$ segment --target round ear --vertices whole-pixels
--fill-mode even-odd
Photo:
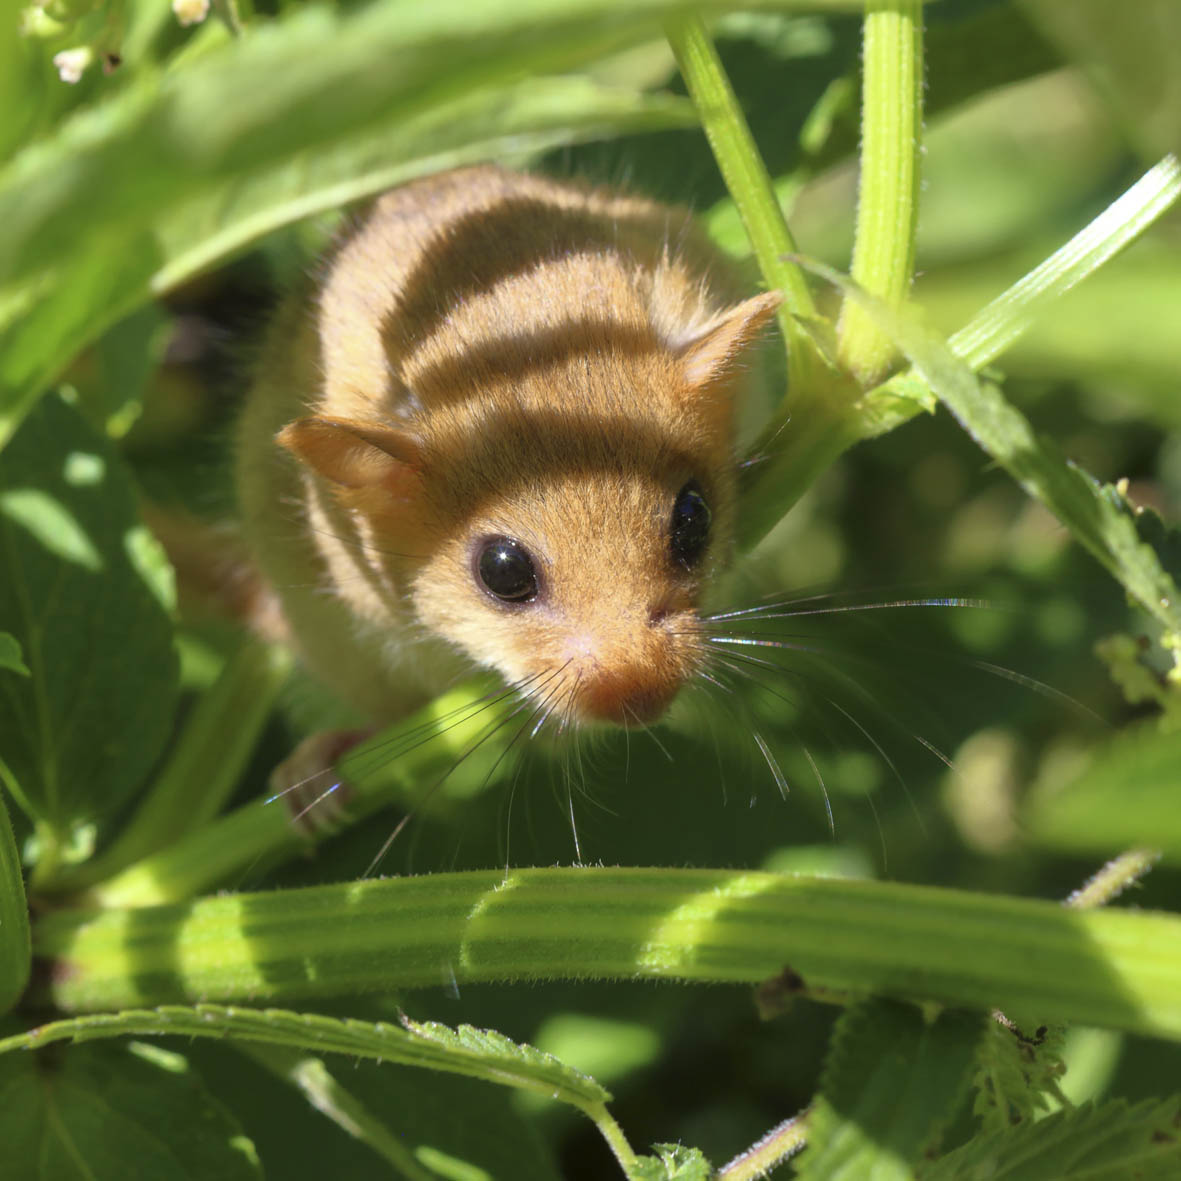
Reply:
[[[679,346],[679,352],[687,387],[691,396],[695,393],[705,393],[728,383],[743,352],[753,344],[778,308],[782,298],[778,291],[758,295],[724,311],[697,331],[690,339]]]
[[[297,420],[282,428],[276,437],[277,441],[318,474],[342,490],[379,489],[401,498],[413,496],[420,487],[421,452],[415,440],[406,434],[383,424],[354,420],[313,416]]]

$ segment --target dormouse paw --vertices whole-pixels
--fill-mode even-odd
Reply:
[[[271,798],[284,804],[296,829],[308,836],[323,836],[344,826],[350,820],[346,807],[354,795],[354,790],[336,771],[335,764],[349,750],[372,734],[372,729],[360,729],[320,731],[302,740],[295,749],[272,773],[269,780]]]

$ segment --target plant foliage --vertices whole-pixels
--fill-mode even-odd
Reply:
[[[1092,0],[749,0],[448,0],[294,5],[283,0],[37,0],[0,16],[0,1028],[0,1172],[22,1178],[376,1177],[742,1181],[752,1178],[1086,1181],[1181,1174],[1180,1037],[1181,552],[1175,308],[1181,303],[1179,39],[1169,0],[1120,9]],[[356,723],[301,674],[284,645],[259,643],[199,609],[203,557],[229,550],[228,426],[266,309],[330,241],[342,209],[410,178],[484,159],[613,181],[691,204],[749,282],[783,290],[780,342],[759,361],[766,396],[745,409],[738,568],[719,592],[727,656],[662,729],[549,747],[509,725],[511,694],[477,677],[348,752],[339,769],[357,791],[339,828],[296,826],[265,785],[269,771],[310,730]],[[175,571],[158,540],[172,520],[208,547]]]

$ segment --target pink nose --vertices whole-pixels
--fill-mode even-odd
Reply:
[[[629,727],[642,726],[659,720],[667,710],[679,689],[679,683],[653,679],[650,673],[633,670],[625,670],[620,672],[599,676],[585,682],[577,697],[576,706],[583,717]]]

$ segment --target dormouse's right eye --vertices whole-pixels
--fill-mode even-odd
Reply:
[[[528,551],[516,540],[503,536],[490,538],[483,542],[476,555],[475,572],[484,589],[497,599],[507,603],[524,603],[536,598],[539,588],[538,579],[533,560]]]

